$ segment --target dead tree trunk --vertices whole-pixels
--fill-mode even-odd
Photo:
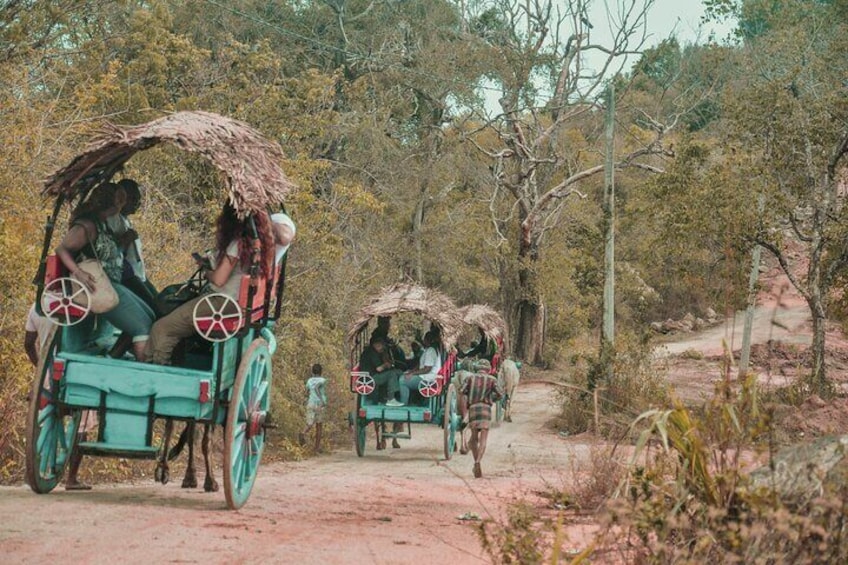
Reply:
[[[519,251],[518,289],[515,315],[516,325],[516,332],[514,337],[515,353],[519,358],[534,365],[542,365],[544,361],[543,355],[545,339],[545,306],[539,288],[537,271],[539,258],[537,245],[530,243],[523,243]]]

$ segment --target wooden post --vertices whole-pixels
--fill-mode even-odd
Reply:
[[[746,374],[749,366],[751,345],[751,338],[756,302],[756,290],[759,274],[759,270],[761,258],[761,246],[755,244],[752,254],[752,264],[749,279],[747,306],[744,323],[742,341],[742,346],[738,374],[738,378],[743,378]],[[761,216],[764,210],[764,195],[760,194],[758,200],[758,209]]]
[[[615,263],[614,228],[615,221],[614,158],[614,126],[615,102],[614,77],[608,86],[607,99],[607,110],[605,120],[606,151],[605,160],[605,183],[603,209],[605,247],[604,260],[603,318],[602,333],[602,340],[600,356],[607,364],[605,372],[608,382],[613,378],[614,362],[614,320],[615,278],[614,267]]]
[[[599,422],[598,399],[598,394],[599,388],[595,388],[593,391],[594,416],[594,430],[596,434],[600,435]]]

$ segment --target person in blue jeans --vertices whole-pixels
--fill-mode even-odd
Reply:
[[[391,400],[385,404],[388,406],[403,406],[408,404],[411,391],[418,390],[419,384],[423,381],[432,380],[436,379],[441,368],[441,358],[435,346],[435,336],[432,331],[425,334],[422,341],[423,349],[418,368],[405,371],[398,379],[400,392],[400,402]]]
[[[122,284],[123,266],[123,254],[112,235],[106,222],[109,217],[121,213],[127,202],[126,190],[112,183],[104,183],[93,189],[86,200],[77,206],[71,215],[71,227],[56,249],[56,254],[71,274],[91,291],[95,290],[95,280],[91,275],[79,269],[77,262],[85,258],[96,258],[101,264],[119,298],[118,305],[109,311],[98,315],[129,336],[136,359],[140,361],[146,360],[145,350],[155,313],[143,300]]]

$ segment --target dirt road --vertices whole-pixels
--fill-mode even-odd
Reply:
[[[374,441],[370,436],[366,458],[358,459],[350,448],[301,462],[262,466],[249,503],[239,511],[226,511],[223,494],[180,489],[178,481],[164,486],[152,483],[99,486],[91,492],[66,492],[60,488],[48,495],[34,495],[28,487],[0,488],[0,559],[7,563],[40,563],[66,561],[77,563],[373,563],[449,563],[453,565],[490,562],[481,550],[475,527],[478,522],[458,519],[460,515],[498,516],[510,498],[560,482],[560,477],[568,473],[570,458],[581,455],[587,448],[560,438],[545,425],[555,413],[550,385],[523,382],[514,401],[514,421],[493,430],[484,463],[484,479],[471,479],[471,457],[456,454],[450,462],[441,461],[442,429],[431,425],[413,426],[413,439],[402,443],[402,449],[374,452]]]

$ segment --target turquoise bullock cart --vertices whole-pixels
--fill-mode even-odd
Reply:
[[[350,357],[350,389],[355,395],[355,406],[350,418],[354,428],[355,449],[358,456],[364,457],[368,424],[373,422],[378,446],[385,446],[384,438],[411,439],[412,424],[427,423],[443,427],[443,449],[445,458],[449,460],[456,449],[455,435],[459,425],[457,391],[451,381],[456,361],[454,345],[463,325],[454,303],[446,296],[434,290],[411,284],[397,284],[384,290],[362,309],[358,318],[352,325],[348,333]],[[408,405],[392,407],[382,396],[372,375],[359,369],[359,359],[368,343],[370,322],[376,318],[388,318],[404,312],[414,313],[427,320],[440,336],[438,348],[442,363],[442,369],[434,380],[421,380],[417,392],[412,393]],[[387,423],[393,424],[391,431],[387,430]]]
[[[154,425],[161,418],[224,427],[224,491],[229,508],[241,508],[251,493],[264,448],[269,409],[272,357],[276,348],[273,328],[279,315],[284,283],[285,261],[270,282],[256,275],[258,268],[243,277],[239,300],[213,304],[211,316],[194,318],[198,336],[188,340],[183,357],[173,366],[159,366],[101,354],[118,337],[110,327],[89,310],[90,298],[85,288],[67,275],[61,262],[50,254],[53,227],[64,207],[82,201],[93,187],[110,179],[131,156],[160,142],[169,142],[185,150],[199,152],[221,171],[226,180],[228,200],[255,231],[252,218],[280,205],[291,187],[279,167],[283,153],[246,124],[205,112],[180,112],[136,127],[108,127],[89,149],[47,180],[44,194],[57,200],[47,224],[41,263],[36,279],[41,309],[56,324],[44,346],[33,384],[27,430],[26,472],[29,485],[37,493],[48,493],[60,482],[74,447],[83,410],[96,411],[99,420],[97,436],[76,446],[83,455],[154,459],[166,448],[155,438]]]

